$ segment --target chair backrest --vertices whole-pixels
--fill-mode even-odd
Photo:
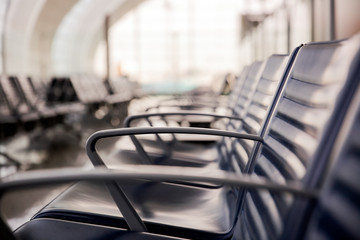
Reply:
[[[33,106],[37,104],[39,102],[40,98],[40,96],[37,96],[32,85],[31,84],[31,80],[28,79],[28,77],[22,76],[18,77],[17,78],[17,82],[19,83],[19,87],[20,87],[25,97],[29,103],[29,104]]]
[[[235,120],[229,121],[227,128],[226,129],[251,134],[260,134],[261,127],[266,119],[269,108],[273,103],[280,90],[281,82],[283,81],[286,71],[289,58],[287,55],[271,55],[264,64],[263,69],[260,74],[258,82],[255,89],[247,88],[248,91],[253,93],[246,94],[247,96],[252,95],[248,104],[246,113],[243,117],[243,121]],[[244,172],[248,160],[252,155],[253,149],[255,144],[253,141],[239,140],[224,138],[224,143],[220,146],[223,157],[222,165],[221,168],[240,172]],[[239,98],[239,102],[248,101],[243,98]]]
[[[54,77],[51,81],[50,85],[47,92],[47,102],[52,103],[60,102],[64,103],[75,102],[79,101],[78,97],[75,92],[74,87],[71,81],[68,77]]]
[[[0,83],[0,119],[4,119],[4,121],[6,117],[9,116],[13,115],[13,112],[9,105],[9,103],[3,90]],[[1,123],[3,121],[1,120],[0,120]]]
[[[70,80],[74,88],[76,94],[79,100],[83,103],[88,104],[101,102],[106,100],[105,99],[108,94],[104,84],[101,79],[98,78],[93,76],[81,75],[75,75],[71,76]]]
[[[360,143],[359,139],[360,133],[360,92],[357,91],[357,98],[354,102],[354,110],[349,115],[343,125],[339,139],[336,143],[335,151],[332,160],[328,178],[325,181],[324,187],[320,194],[318,203],[311,218],[308,222],[308,228],[305,237],[307,239],[360,239],[360,230],[359,226],[360,220],[360,190],[359,186],[360,180]]]
[[[249,71],[246,78],[243,83],[240,91],[239,94],[236,99],[235,102],[234,106],[231,107],[233,117],[234,116],[236,116],[243,117],[245,114],[252,98],[253,96],[261,75],[263,71],[265,63],[263,62],[258,61],[253,63],[250,67]]]
[[[131,100],[133,97],[133,87],[130,82],[130,80],[126,77],[121,77],[119,78],[114,78],[116,79],[111,78],[110,77],[109,82],[113,95],[118,95],[122,96],[124,102],[127,101]]]
[[[95,76],[89,76],[88,79],[90,83],[91,81],[93,92],[94,90],[94,95],[97,96],[97,101],[105,101],[106,98],[109,94],[107,89],[106,88],[105,84],[103,80]]]
[[[54,103],[59,101],[61,95],[60,84],[59,80],[56,78],[52,78],[49,83],[47,88],[46,95],[46,101],[49,103]]]
[[[63,101],[66,102],[78,102],[79,100],[77,95],[76,94],[73,84],[70,79],[71,78],[67,77],[62,79],[63,83],[63,89],[62,87],[63,93]]]
[[[20,115],[27,114],[31,112],[32,112],[32,110],[26,101],[25,97],[23,93],[19,87],[18,79],[15,77],[2,76],[1,79],[1,87],[2,87],[7,99],[11,109]]]
[[[229,108],[232,108],[236,102],[237,97],[238,98],[244,83],[248,75],[250,68],[250,66],[244,66],[241,72],[237,78],[229,96]]]
[[[323,173],[323,168],[320,161],[327,161],[326,157],[331,149],[339,127],[347,110],[349,101],[352,97],[352,89],[357,87],[359,80],[353,77],[353,70],[359,67],[359,60],[357,56],[360,44],[359,35],[348,40],[333,42],[314,43],[306,45],[300,49],[288,78],[287,82],[264,135],[264,142],[257,157],[249,165],[249,173],[257,176],[261,176],[280,183],[285,183],[289,180],[298,180],[304,182],[305,186],[315,186],[314,184]],[[262,239],[278,237],[282,232],[287,215],[294,204],[294,197],[287,194],[275,194],[265,190],[250,190],[245,192],[243,205],[240,211],[239,222],[238,238],[249,236]]]

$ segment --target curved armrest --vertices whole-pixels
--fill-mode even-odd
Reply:
[[[157,113],[149,113],[145,114],[133,115],[126,117],[125,121],[124,122],[124,127],[130,127],[130,124],[133,120],[143,118],[147,118],[157,116],[165,116],[163,117],[170,116],[177,116],[175,115],[182,116],[207,116],[217,118],[224,118],[228,119],[235,120],[243,121],[243,119],[238,117],[229,116],[216,114],[206,113],[200,113],[188,111],[183,111],[185,112],[177,112]]]
[[[122,169],[113,170],[101,168],[97,168],[90,170],[86,170],[79,168],[37,170],[18,173],[5,177],[0,180],[0,194],[10,190],[53,184],[66,183],[77,181],[86,181],[105,182],[108,187],[115,183],[130,179],[145,179],[159,182],[166,181],[175,181],[179,180],[188,181],[198,181],[257,189],[266,189],[277,192],[287,192],[309,198],[317,198],[320,192],[315,189],[306,189],[301,182],[297,181],[288,182],[286,185],[272,182],[262,177],[254,177],[250,175],[237,175],[237,174],[220,170],[205,170],[201,171],[197,168],[169,167],[170,166],[149,166],[129,165]],[[131,231],[135,231],[148,232],[144,223],[135,210],[133,206],[127,199],[120,187],[117,191],[110,191],[111,195],[116,203],[119,210],[122,214]],[[123,196],[128,202],[128,204],[117,204],[124,201]],[[130,212],[132,214],[125,214]]]
[[[177,128],[169,127],[150,127],[148,128],[128,128],[118,129],[104,130],[96,132],[89,137],[86,143],[86,150],[87,154],[92,162],[96,166],[105,166],[105,164],[96,151],[96,145],[97,141],[103,138],[106,138],[118,136],[145,134],[161,134],[165,133],[190,134],[197,134],[218,136],[231,137],[250,140],[261,142],[264,140],[261,136],[249,134],[244,134],[236,132],[220,130],[199,128],[183,127],[175,127]]]
[[[106,181],[125,181],[131,179],[142,179],[151,180],[157,182],[185,180],[183,181],[197,181],[234,186],[245,187],[255,189],[265,189],[277,192],[286,192],[310,198],[315,198],[319,195],[317,190],[305,189],[300,181],[289,181],[286,185],[270,181],[263,177],[258,176],[254,177],[250,175],[240,175],[235,173],[222,170],[212,169],[201,169],[190,167],[160,166],[127,165],[114,169],[110,169],[99,167],[93,169],[87,170],[83,168],[73,167],[58,169],[34,170],[24,172],[20,172],[4,177],[0,181],[0,192],[5,192],[10,190],[27,188],[37,186],[67,183],[77,181],[91,181],[95,182]]]
[[[187,101],[202,100],[206,101],[219,102],[217,98],[221,95],[210,96],[202,95],[175,95],[167,98],[161,99],[161,102],[165,102],[172,101]],[[157,104],[157,106],[161,106],[161,103],[159,104]]]
[[[171,104],[163,104],[149,107],[145,109],[145,112],[147,112],[152,109],[157,109],[163,107],[177,107],[177,108],[181,107],[185,107],[202,108],[206,107],[209,108],[229,108],[227,107],[229,106],[220,104],[196,103],[192,103],[188,104],[175,104],[177,105]]]
[[[96,151],[96,145],[97,141],[103,138],[128,135],[145,134],[176,133],[191,134],[199,134],[223,136],[252,140],[261,142],[263,141],[262,137],[255,135],[241,134],[241,133],[211,129],[197,128],[155,128],[151,127],[149,128],[129,128],[99,131],[91,135],[86,142],[86,152],[94,166],[106,166],[104,162]],[[116,204],[121,211],[130,228],[135,231],[146,231],[146,228],[143,222],[139,221],[140,218],[119,185],[115,180],[107,184],[107,187],[114,199]],[[143,159],[145,159],[147,164],[151,163],[150,159],[141,145],[135,138],[133,140],[137,150]],[[123,211],[121,206],[126,209]]]

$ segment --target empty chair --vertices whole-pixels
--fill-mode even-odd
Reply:
[[[238,200],[238,192],[230,187],[209,186],[200,184],[176,185],[171,183],[151,184],[141,180],[137,181],[129,181],[121,185],[131,200],[139,210],[141,215],[147,222],[150,228],[156,229],[165,224],[173,235],[180,236],[185,228],[191,233],[187,233],[183,236],[188,237],[192,234],[210,238],[214,237],[225,238],[232,234],[232,228],[236,219],[236,215],[231,209],[236,207]],[[85,209],[81,208],[72,204],[74,199],[86,195],[95,197],[90,201],[104,209],[111,209],[112,214],[116,212],[107,202],[112,200],[110,195],[103,191],[101,185],[93,185],[85,183],[76,185],[42,212],[36,216],[40,218],[50,216],[65,216],[62,210],[65,205],[69,207],[66,215],[79,217],[83,214],[93,223],[100,223],[93,217],[94,213],[86,213]],[[272,65],[274,67],[279,67],[286,64],[286,55],[278,58],[274,57],[273,61],[279,63]],[[192,221],[184,221],[188,214],[194,216],[199,216]],[[182,209],[187,214],[171,213],[175,208]],[[164,198],[161,192],[165,192],[168,197]],[[276,70],[274,75],[280,75]],[[94,214],[104,214],[101,211]],[[119,226],[120,222],[116,221],[116,225]],[[213,219],[211,216],[218,216]]]
[[[264,137],[257,146],[259,152],[247,161],[246,172],[253,178],[283,184],[296,183],[303,188],[303,195],[280,194],[264,189],[228,187],[209,189],[179,185],[175,183],[154,183],[144,179],[123,181],[121,183],[107,182],[108,189],[102,184],[93,184],[77,183],[58,197],[43,209],[27,224],[23,228],[30,224],[35,226],[26,230],[25,234],[38,231],[42,224],[36,225],[36,221],[49,223],[52,219],[58,223],[64,218],[75,234],[79,230],[78,225],[94,224],[107,234],[110,226],[118,229],[126,228],[126,224],[117,207],[126,214],[131,208],[118,203],[123,191],[128,197],[143,220],[146,228],[131,229],[138,231],[148,231],[153,234],[196,239],[230,239],[249,239],[296,238],[296,234],[303,234],[307,228],[299,228],[311,213],[312,201],[316,200],[317,192],[322,189],[322,183],[326,176],[327,171],[332,166],[329,160],[338,149],[335,143],[342,140],[343,136],[340,128],[346,119],[354,118],[354,105],[358,107],[359,100],[360,34],[348,40],[308,44],[300,49],[278,102],[269,114],[270,120],[264,130]],[[190,129],[136,128],[103,131],[96,133],[89,138],[87,149],[90,158],[95,165],[101,165],[101,161],[95,148],[96,141],[104,137],[132,134],[145,134],[153,132],[190,132]],[[200,129],[204,132],[241,138],[249,135],[206,129]],[[199,172],[206,180],[206,172]],[[182,168],[174,168],[178,171],[187,171]],[[128,224],[132,225],[131,219],[126,219]],[[48,232],[50,238],[53,232]]]
[[[352,115],[345,119],[340,131],[342,133],[338,136],[347,136],[336,143],[336,150],[327,164],[330,169],[325,181],[324,186],[320,193],[319,200],[311,205],[312,213],[308,218],[302,219],[303,226],[308,229],[302,234],[307,239],[360,239],[360,233],[359,225],[360,213],[359,199],[360,193],[359,185],[360,181],[360,156],[359,152],[360,146],[359,138],[360,132],[360,106],[359,91],[357,91],[356,96],[358,100],[353,105],[353,111]]]
[[[127,118],[124,123],[125,127],[149,125],[156,125],[160,124],[170,126],[174,123],[177,125],[183,125],[183,122],[193,127],[210,127],[213,122],[217,120],[216,116],[217,114],[224,115],[235,115],[234,108],[237,107],[238,100],[240,97],[241,93],[247,93],[247,90],[243,91],[246,79],[248,81],[248,85],[254,87],[258,80],[252,81],[248,78],[256,79],[256,73],[260,74],[259,72],[260,62],[255,62],[250,66],[245,66],[236,81],[230,95],[228,96],[220,96],[211,100],[211,102],[208,98],[204,99],[190,99],[192,100],[185,99],[179,100],[175,100],[175,103],[171,101],[148,107],[145,114],[134,115]],[[252,76],[248,76],[250,71],[252,71]],[[149,102],[145,98],[142,102]],[[170,113],[177,113],[177,115],[173,114],[167,114]]]
[[[120,150],[116,150],[106,159],[112,159],[111,164],[115,164],[120,161],[128,163],[137,163],[144,159],[154,164],[193,166],[204,166],[215,161],[217,165],[222,164],[221,168],[225,169],[228,168],[227,163],[223,164],[217,159],[225,159],[225,161],[230,158],[229,154],[236,158],[243,158],[247,159],[251,154],[254,145],[250,142],[243,141],[235,150],[232,150],[232,142],[235,141],[228,138],[219,139],[215,144],[202,144],[186,143],[177,140],[177,136],[174,136],[174,140],[166,141],[162,141],[162,137],[159,137],[157,141],[149,140],[140,138],[137,145],[137,152],[121,146],[122,140],[118,143]],[[291,62],[287,67],[288,56],[284,55],[273,55],[268,59],[264,65],[256,63],[250,71],[250,77],[245,80],[244,85],[237,99],[238,103],[232,107],[234,119],[224,116],[222,123],[223,129],[245,133],[259,135],[263,123],[266,119],[268,110],[277,94],[277,92],[281,90],[280,85],[286,74],[283,74],[287,68],[291,67]],[[144,150],[139,150],[140,146],[144,146]],[[136,144],[137,139],[132,138]]]
[[[41,98],[41,94],[38,93],[40,92],[35,92],[32,83],[31,79],[24,76],[19,76],[21,77],[9,77],[9,81],[12,81],[15,86],[17,86],[18,91],[19,95],[21,93],[24,97],[29,107],[38,113],[40,117],[40,121],[44,127],[50,126],[56,123],[58,123],[58,115],[55,108],[47,106],[45,99]]]
[[[47,90],[46,99],[48,105],[55,107],[57,113],[61,115],[76,113],[82,113],[85,109],[84,105],[78,101],[78,97],[76,96],[74,88],[71,82],[68,78],[53,78],[50,82]]]
[[[100,104],[105,102],[105,99],[108,94],[104,84],[103,84],[102,80],[97,78],[83,75],[74,75],[69,78],[74,88],[77,97],[82,103],[90,105],[93,104]]]
[[[30,105],[26,101],[25,96],[21,93],[17,87],[15,82],[11,81],[8,77],[3,75],[0,80],[1,87],[9,105],[8,104],[9,108],[13,114],[15,116],[18,118],[25,130],[32,130],[36,126],[39,121],[40,117],[39,113],[32,109]]]
[[[352,114],[353,110],[349,108],[349,104],[357,99],[353,97],[355,91],[358,91],[359,75],[359,54],[360,34],[348,40],[342,41],[309,44],[300,49],[282,95],[266,131],[260,153],[257,158],[249,163],[249,173],[255,176],[264,177],[272,181],[285,183],[295,180],[301,181],[305,188],[314,189],[321,187],[321,182],[326,172],[331,151],[334,147],[334,143],[343,121],[347,114]],[[238,220],[240,231],[238,238],[275,238],[280,237],[285,225],[290,223],[290,219],[300,220],[307,214],[304,205],[309,201],[284,194],[277,194],[264,190],[248,190],[244,194]],[[296,234],[297,221],[288,227]],[[293,206],[296,210],[291,210]]]
[[[17,132],[18,128],[18,122],[19,120],[10,107],[6,97],[2,89],[0,87],[0,135],[0,139],[3,140],[11,136],[12,136]]]

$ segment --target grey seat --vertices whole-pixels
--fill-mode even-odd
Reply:
[[[354,91],[358,91],[359,75],[359,54],[360,34],[350,39],[343,41],[308,44],[301,48],[295,61],[282,95],[266,131],[263,144],[260,146],[261,150],[257,158],[249,164],[249,174],[266,178],[272,181],[285,183],[296,180],[302,182],[307,189],[321,188],[321,184],[326,172],[331,151],[334,147],[334,143],[345,116],[352,113],[349,104],[357,99],[353,97]],[[296,234],[301,234],[301,228],[298,232],[299,220],[303,219],[307,212],[305,206],[310,201],[284,194],[277,194],[264,190],[248,190],[244,194],[238,221],[239,233],[236,238],[246,238],[270,239],[280,237],[286,225],[287,232],[286,239],[295,238]]]
[[[345,120],[354,116],[354,108],[349,106],[358,105],[360,57],[360,34],[346,41],[307,44],[301,48],[296,58],[283,92],[277,105],[270,112],[271,120],[264,130],[265,135],[262,144],[258,144],[259,150],[258,154],[246,164],[246,171],[254,178],[266,177],[270,182],[286,183],[290,181],[297,181],[309,191],[322,189],[322,180],[326,179],[326,175],[332,153],[338,149],[335,143],[343,138],[340,129]],[[297,234],[305,231],[301,223],[311,212],[308,207],[314,198],[298,197],[289,194],[271,192],[267,190],[236,188],[206,189],[192,188],[199,193],[187,195],[186,201],[178,203],[182,208],[178,209],[172,201],[182,200],[170,194],[182,194],[191,189],[187,186],[181,186],[168,183],[155,184],[141,179],[121,186],[132,188],[124,191],[136,203],[138,195],[142,202],[137,209],[139,215],[143,217],[150,232],[199,239],[219,238],[250,239],[296,238]],[[115,203],[107,199],[108,193],[106,188],[98,184],[94,185],[80,183],[75,185],[37,214],[36,219],[64,218],[75,223],[86,221],[107,227],[116,224],[118,229],[124,219],[116,210]],[[96,164],[98,160],[94,147],[95,140],[101,137],[125,134],[146,133],[150,129],[118,130],[98,132],[89,139],[88,151],[92,161]],[[202,225],[204,229],[196,228],[186,227],[189,222]],[[197,217],[212,221],[203,223],[196,221]],[[207,195],[213,197],[207,201],[198,200]],[[218,232],[219,228],[230,230],[226,233]],[[163,219],[157,225],[152,221]],[[157,211],[156,205],[160,205],[161,211]],[[237,220],[233,218],[233,214],[238,214]],[[158,190],[162,195],[155,195]],[[161,128],[155,130],[165,132]],[[142,206],[147,206],[145,212]],[[198,215],[199,212],[207,215]],[[225,194],[213,194],[217,192]]]
[[[46,100],[48,105],[55,108],[56,112],[60,115],[65,115],[75,113],[82,113],[85,109],[84,104],[80,103],[73,86],[69,78],[56,78],[56,77],[51,80],[47,90],[47,94]]]
[[[9,137],[14,135],[17,131],[19,126],[19,119],[14,113],[10,107],[5,94],[1,88],[0,89],[0,133],[1,131],[0,139],[3,140]]]
[[[141,163],[141,157],[151,159],[151,163],[166,165],[197,166],[206,166],[210,163],[214,163],[215,167],[219,167],[220,162],[219,159],[224,159],[225,163],[230,158],[238,158],[238,162],[241,163],[241,158],[247,159],[251,154],[253,146],[252,142],[242,141],[239,145],[229,138],[219,139],[215,144],[197,144],[180,141],[174,136],[175,139],[168,141],[162,141],[161,137],[156,141],[144,139],[140,139],[140,142],[148,156],[142,156],[133,150],[129,150],[126,143],[119,142],[120,149],[110,153],[112,155],[105,158],[112,159],[111,164],[116,164],[117,159],[126,163]],[[246,79],[237,99],[238,103],[231,102],[232,115],[237,119],[223,119],[224,129],[244,133],[260,135],[261,127],[266,119],[267,113],[277,93],[281,89],[279,86],[288,62],[288,56],[284,55],[272,55],[263,65],[258,62],[253,65],[249,73],[249,77]],[[227,163],[220,165],[221,169],[229,169]],[[236,150],[232,148],[232,144],[236,146]],[[126,148],[121,150],[121,146],[126,146]],[[197,138],[196,134],[193,138]]]
[[[39,123],[40,117],[39,113],[32,109],[22,94],[17,88],[15,82],[10,81],[8,77],[3,75],[0,80],[0,86],[3,90],[4,95],[7,100],[9,108],[13,115],[14,115],[18,118],[20,123],[24,126],[25,130],[31,130]]]
[[[33,81],[29,78],[24,76],[17,77],[13,76],[8,78],[17,89],[17,91],[20,96],[22,95],[25,101],[30,108],[39,114],[41,124],[46,127],[51,125],[57,122],[58,115],[56,111],[55,107],[49,107],[44,99],[40,97],[42,95],[37,92],[35,92],[31,85]]]
[[[347,136],[336,143],[337,149],[331,160],[333,160],[327,164],[331,165],[328,175],[318,201],[313,207],[313,212],[309,218],[304,221],[308,231],[304,234],[305,239],[328,239],[332,238],[337,239],[360,239],[360,233],[359,225],[360,219],[360,207],[359,202],[360,191],[359,187],[360,179],[360,156],[359,152],[360,146],[359,138],[360,134],[360,110],[359,91],[357,91],[356,96],[358,100],[355,102],[352,115],[345,119],[340,136]]]
[[[220,187],[206,186],[191,184],[186,185],[174,183],[153,183],[146,181],[129,181],[125,183],[121,183],[121,186],[139,211],[140,215],[146,221],[148,228],[155,232],[166,226],[171,235],[183,237],[198,236],[198,238],[227,238],[231,236],[236,218],[236,211],[239,198],[239,190],[231,187],[224,186]],[[124,224],[115,219],[118,219],[117,206],[111,203],[111,195],[105,192],[103,186],[98,184],[78,183],[44,209],[35,218],[60,218],[64,217],[68,218],[85,219],[94,224],[99,224],[104,219],[109,219],[109,215],[116,218],[113,220],[104,220],[110,224],[120,224]],[[275,76],[282,77],[282,71],[280,67],[285,68],[287,56],[274,56],[270,62],[268,72],[273,66],[277,71],[271,71]],[[88,204],[76,204],[76,199],[80,200],[84,196],[91,196],[90,204],[98,207],[98,209],[91,213],[87,213]],[[265,84],[270,82],[269,86],[276,85],[271,88],[270,93],[277,89],[278,81],[273,81],[265,78],[261,80]],[[184,221],[189,215],[194,216],[193,220]],[[105,218],[96,218],[101,215],[106,216]],[[256,88],[252,87],[253,95]],[[246,169],[241,169],[242,173]],[[179,209],[174,213],[174,209]],[[107,212],[105,215],[103,211]]]

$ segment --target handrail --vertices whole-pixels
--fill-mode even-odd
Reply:
[[[147,112],[152,109],[157,109],[163,107],[187,107],[202,108],[206,107],[211,108],[215,108],[213,109],[220,108],[230,108],[226,105],[224,105],[220,103],[218,104],[212,104],[214,105],[199,103],[191,103],[189,104],[175,104],[177,105],[172,104],[168,104],[152,106],[145,109],[145,112]]]
[[[177,133],[190,134],[198,133],[199,134],[212,135],[225,136],[246,139],[262,142],[263,141],[262,137],[255,135],[243,134],[235,132],[200,128],[168,128],[164,127],[160,128],[149,127],[151,128],[128,128],[108,130],[104,130],[96,132],[89,137],[86,143],[86,150],[87,154],[94,166],[106,166],[104,162],[96,151],[96,145],[97,141],[103,138],[128,135],[145,134]],[[134,208],[119,185],[115,180],[107,184],[110,193],[119,209],[123,215],[125,220],[129,226],[130,229],[134,231],[146,231],[146,228],[144,224]],[[146,153],[140,144],[140,146],[135,146],[144,152],[142,153]]]
[[[218,136],[231,137],[250,140],[261,142],[264,140],[261,136],[249,134],[245,134],[236,132],[222,130],[208,129],[202,128],[180,127],[149,127],[147,128],[126,128],[118,129],[104,130],[96,132],[89,137],[86,143],[86,150],[87,154],[92,162],[96,166],[105,166],[105,163],[97,153],[96,150],[96,145],[97,141],[103,138],[106,138],[118,136],[132,135],[145,134],[160,134],[165,133],[198,134]],[[142,148],[141,144],[135,146],[138,150],[142,151],[139,153],[145,153],[146,161],[150,161],[144,149]],[[144,164],[149,164],[152,162],[144,162]]]
[[[156,113],[151,113],[143,114],[133,115],[126,117],[126,118],[123,125],[125,126],[123,127],[130,127],[130,124],[133,120],[141,118],[146,118],[158,116],[162,116],[164,117],[169,116],[173,116],[177,115],[182,116],[205,116],[217,118],[227,118],[227,119],[243,121],[243,119],[239,117],[229,116],[217,114],[207,113],[202,113],[187,111],[183,111],[181,112],[176,112]]]
[[[144,179],[158,182],[169,181],[177,181],[181,180],[188,181],[195,181],[206,182],[231,186],[243,187],[255,189],[265,189],[277,192],[286,192],[309,198],[317,198],[319,194],[318,189],[305,189],[303,185],[300,181],[290,181],[285,184],[272,182],[263,177],[248,175],[241,175],[231,172],[227,172],[223,170],[211,169],[202,169],[190,167],[157,166],[131,165],[127,165],[114,169],[110,169],[99,167],[93,169],[87,170],[83,168],[69,168],[57,169],[35,170],[13,174],[0,179],[0,192],[3,193],[7,191],[43,185],[66,183],[77,181],[93,181],[97,182],[102,181],[125,181],[131,179]]]
[[[185,167],[128,165],[122,169],[114,169],[98,168],[87,170],[80,168],[46,169],[48,170],[35,170],[14,174],[0,179],[0,199],[6,191],[46,185],[68,183],[78,181],[107,182],[107,186],[113,198],[121,196],[125,198],[127,204],[119,204],[115,201],[119,210],[122,214],[130,229],[130,230],[140,232],[147,232],[146,226],[139,216],[130,202],[123,193],[120,187],[116,195],[117,189],[109,187],[119,182],[131,179],[144,179],[158,182],[169,181],[198,181],[224,185],[258,189],[265,189],[277,192],[286,192],[309,198],[318,198],[320,192],[316,189],[305,189],[302,183],[293,181],[283,184],[272,182],[263,177],[255,177],[251,175],[238,175],[234,173],[221,170],[200,170],[196,168]],[[12,231],[6,229],[8,234]],[[0,221],[2,220],[0,215]]]
[[[130,127],[131,122],[134,120],[141,118],[145,118],[151,127],[152,127],[151,121],[149,119],[150,117],[157,116],[163,117],[175,115],[184,116],[207,116],[217,118],[225,118],[235,120],[243,121],[243,119],[239,117],[236,117],[216,114],[208,113],[198,113],[190,111],[181,111],[183,112],[179,112],[157,113],[148,113],[136,115],[132,115],[127,117],[126,118],[123,125],[125,127]],[[136,148],[138,153],[141,157],[142,161],[146,164],[151,163],[151,160],[139,141],[135,136],[130,136],[131,139]],[[171,155],[171,149],[170,151],[168,145],[164,143],[164,142],[158,134],[155,134],[158,142],[161,144],[163,149],[167,155]],[[175,140],[175,135],[174,138]]]

